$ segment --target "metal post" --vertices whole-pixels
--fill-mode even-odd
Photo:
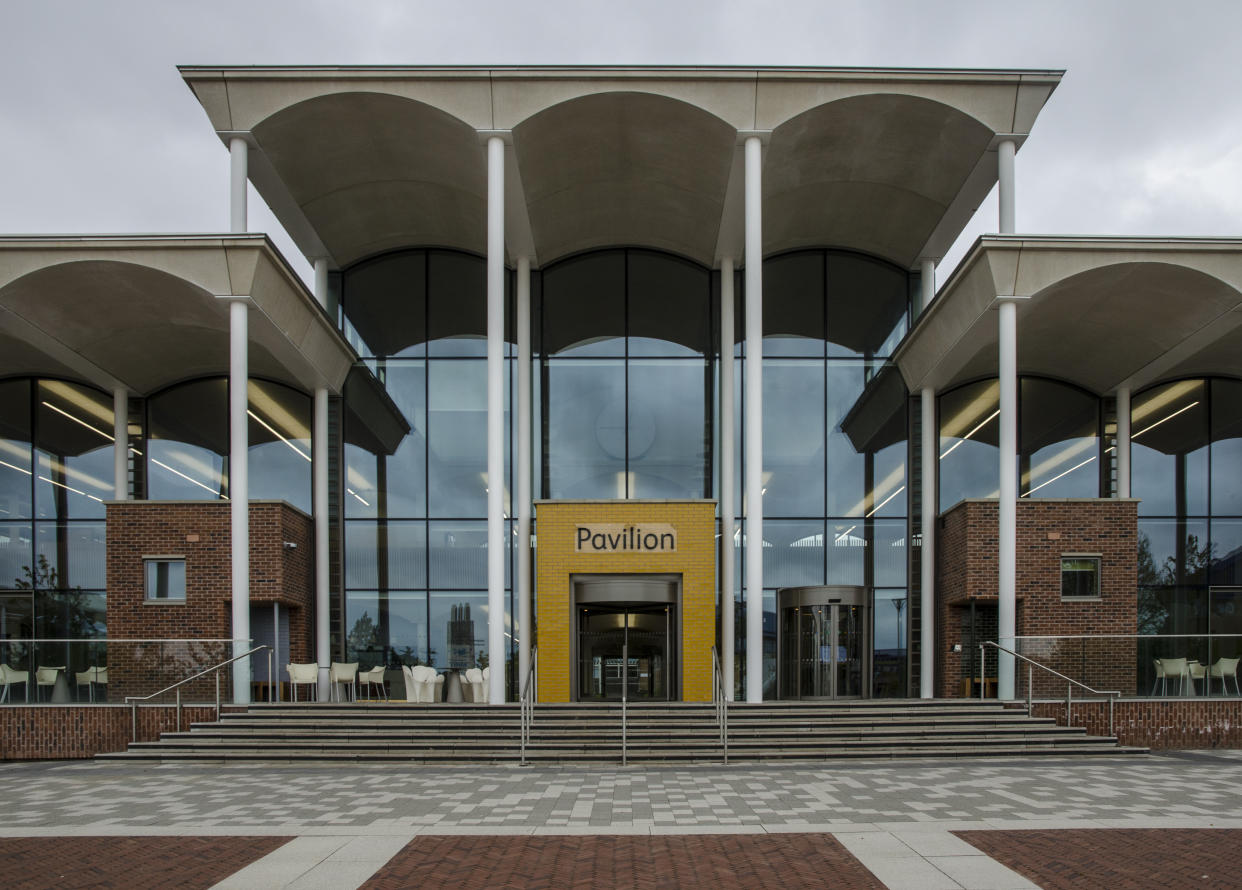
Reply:
[[[1027,699],[1027,704],[1028,716],[1031,712],[1033,703],[1033,665],[1028,663],[1028,676]]]
[[[979,684],[980,690],[979,695],[981,702],[985,697],[985,676],[986,672],[985,667],[986,663],[985,650],[985,646],[981,643],[979,646],[980,653],[979,674]]]
[[[1072,684],[1067,684],[1067,719],[1066,726],[1068,727],[1072,726]]]
[[[181,733],[182,717],[182,708],[181,691],[179,688],[176,692],[176,732]]]
[[[532,644],[531,555],[530,541],[532,512],[532,380],[530,301],[530,259],[520,255],[517,264],[516,297],[516,322],[518,347],[516,385],[517,441],[514,445],[517,504],[510,510],[517,515],[517,545],[516,574],[512,585],[518,601],[518,623],[514,632],[519,640],[517,684],[520,691],[529,674]]]
[[[268,652],[269,678],[269,703],[275,702],[274,694],[275,688],[274,679],[274,650],[269,648]],[[277,621],[275,635],[277,642],[279,638],[279,623],[277,616]]]
[[[135,700],[131,706],[132,742],[137,743],[137,703]]]
[[[999,231],[1003,234],[1013,234],[1016,230],[1015,185],[1015,164],[1016,142],[1011,139],[1006,139],[998,144],[998,179]]]
[[[1017,461],[1017,336],[1016,305],[1013,298],[1001,298],[998,307],[998,336],[1000,405],[998,451],[999,489],[997,541],[998,591],[998,645],[1012,647],[1016,634],[1016,517],[1018,490]],[[1014,699],[1014,657],[998,648],[998,697],[1005,700]]]
[[[220,682],[220,673],[218,670],[214,673],[215,679],[215,698],[216,722],[219,722],[221,718],[221,705]]]
[[[230,534],[233,656],[241,656],[250,649],[250,599],[248,485],[248,298],[233,298],[230,304],[229,424],[230,436],[229,459]],[[250,659],[238,657],[232,668],[234,702],[246,705],[250,700]]]
[[[1115,696],[1110,695],[1109,700],[1109,737],[1115,737],[1114,726],[1114,708]]]
[[[113,456],[114,460],[114,492],[113,497],[117,500],[128,500],[128,390],[124,387],[116,387],[113,392],[114,406]]]
[[[622,765],[626,767],[628,758],[627,743],[627,708],[628,686],[628,641],[623,644],[622,673]],[[626,634],[628,638],[628,616]]]
[[[248,165],[248,144],[243,136],[234,136],[229,139],[230,159],[230,232],[235,233],[245,233],[248,229],[247,199]]]

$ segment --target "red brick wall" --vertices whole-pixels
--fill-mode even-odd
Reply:
[[[1242,748],[1242,698],[1212,700],[1195,699],[1173,700],[1123,700],[1115,702],[1113,720],[1114,733],[1123,745],[1163,749]],[[1096,701],[1074,703],[1072,710],[1073,725],[1086,727],[1088,734],[1108,736],[1108,703]],[[1061,725],[1065,725],[1065,702],[1036,702],[1031,710],[1035,716],[1056,718]]]
[[[1134,634],[1137,628],[1137,501],[1114,499],[1048,500],[1025,499],[1017,501],[1017,631],[1020,636]],[[962,639],[960,616],[974,598],[978,608],[995,612],[998,582],[997,500],[964,500],[941,517],[937,538],[937,695],[960,696],[962,677],[969,672],[970,653],[950,654],[949,650],[957,642],[968,648],[969,640]],[[1086,646],[1079,642],[1052,644],[1022,643],[1039,662],[1099,689],[1114,689],[1125,694],[1135,693],[1136,649],[1133,641],[1112,641]],[[1061,602],[1060,557],[1071,552],[1101,555],[1101,597],[1099,601]],[[1026,671],[1019,671],[1019,694],[1024,696]],[[1051,694],[1037,682],[1035,695]]]
[[[125,750],[132,737],[132,715],[130,707],[121,705],[67,706],[0,706],[0,760],[80,759],[92,757],[97,754]],[[176,724],[175,706],[141,706],[138,710],[138,740],[155,741],[161,732],[174,732]],[[208,706],[186,706],[182,712],[182,729],[187,730],[191,722],[215,721],[215,708]],[[224,712],[240,711],[244,708],[223,707]]]
[[[107,504],[107,624],[109,637],[116,639],[227,639],[231,637],[230,504],[224,501],[126,501]],[[289,609],[291,661],[311,661],[313,542],[312,520],[284,502],[256,501],[249,505],[251,603],[278,603]],[[147,694],[186,677],[193,667],[206,667],[228,657],[225,646],[176,647],[130,646],[114,642],[109,648],[109,698],[116,700],[128,694]],[[156,555],[185,556],[187,597],[184,602],[152,602],[146,601],[143,558]],[[200,700],[214,697],[214,679],[208,678],[183,693]],[[230,673],[223,672],[225,692],[231,698]]]

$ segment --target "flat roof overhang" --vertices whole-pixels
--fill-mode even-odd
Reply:
[[[929,387],[939,392],[972,380],[996,376],[998,360],[997,297],[1017,296],[1018,374],[1054,377],[1104,395],[1124,386],[1134,391],[1164,379],[1206,375],[1242,376],[1242,238],[1185,238],[987,235],[977,241],[892,356],[910,393]]]
[[[229,373],[229,298],[246,297],[249,304],[249,375],[271,379],[311,393],[320,386],[338,394],[357,356],[327,315],[265,235],[198,235],[8,236],[0,238],[0,376],[51,376],[80,380],[110,391],[121,386],[136,395],[146,395],[184,379]]]
[[[510,259],[525,255],[537,267],[584,250],[619,244],[669,250],[712,267],[725,257],[742,260],[744,172],[742,138],[757,134],[764,142],[764,254],[812,246],[831,246],[868,252],[907,268],[943,256],[996,181],[997,144],[1004,138],[1021,145],[1063,71],[722,67],[184,67],[180,70],[222,140],[246,139],[251,180],[306,256],[325,256],[336,269],[390,249],[434,245],[485,253],[486,138],[497,134],[505,140],[505,240]]]

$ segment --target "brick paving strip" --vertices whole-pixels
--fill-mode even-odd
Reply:
[[[882,884],[830,835],[822,834],[740,835],[425,836],[415,838],[362,886],[367,890],[452,887],[458,890],[481,888],[633,888],[712,888],[718,890],[775,886],[845,890],[885,890]]]
[[[1242,886],[1242,829],[1156,829],[1005,830],[953,832],[964,840],[1048,890],[1153,890],[1157,888],[1209,890],[1236,890]]]
[[[292,838],[271,836],[253,837],[220,836],[214,837],[156,836],[126,837],[124,836],[0,838],[0,883],[8,890],[42,890],[46,888],[114,888],[128,890],[175,887],[187,890],[206,889],[246,865],[274,851]]]

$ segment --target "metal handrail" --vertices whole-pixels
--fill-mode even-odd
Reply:
[[[713,645],[712,649],[713,669],[713,701],[715,705],[716,715],[722,751],[723,763],[728,765],[727,697],[726,699],[722,667],[717,648]]]
[[[985,656],[985,647],[991,646],[999,652],[1005,652],[1028,663],[1027,702],[1028,714],[1031,710],[1033,701],[1033,669],[1037,667],[1065,681],[1067,685],[1066,707],[1067,711],[1067,726],[1072,725],[1072,688],[1078,686],[1090,694],[1100,696],[1107,696],[1109,703],[1109,736],[1114,736],[1114,700],[1121,695],[1121,691],[1105,691],[1092,688],[1028,657],[1001,646],[993,641],[980,642],[980,699],[984,699]]]
[[[627,766],[628,756],[628,744],[627,709],[628,687],[628,642],[624,642],[622,647],[621,728],[622,758],[622,767]]]
[[[531,651],[530,663],[527,674],[524,680],[520,696],[521,732],[521,765],[526,765],[526,750],[529,743],[534,712],[535,682],[538,654],[538,648],[534,647]]]
[[[132,740],[137,743],[137,711],[139,702],[146,701],[176,689],[176,731],[180,732],[182,708],[180,687],[215,671],[215,698],[216,720],[219,721],[221,712],[220,681],[218,670],[264,649],[268,649],[269,675],[269,699],[271,699],[273,684],[273,648],[265,644],[261,644],[244,653],[236,655],[225,661],[208,668],[154,693],[146,696],[125,696],[125,702],[131,704],[131,718]]]

